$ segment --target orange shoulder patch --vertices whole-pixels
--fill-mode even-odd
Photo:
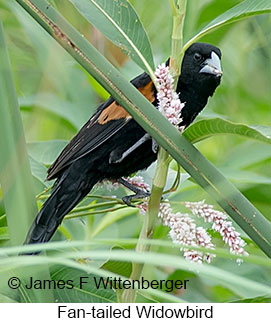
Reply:
[[[104,124],[112,120],[116,120],[124,118],[126,119],[130,119],[131,115],[121,106],[115,101],[114,102],[104,109],[97,120],[99,124]],[[151,80],[146,86],[138,88],[138,89],[151,103],[155,101],[155,97],[153,87],[153,83]]]
[[[151,80],[146,86],[138,88],[138,89],[147,99],[148,100],[152,103],[155,101],[154,89],[153,88],[153,83]]]
[[[104,124],[110,121],[111,120],[117,120],[123,118],[129,119],[131,117],[127,111],[122,107],[120,105],[119,106],[115,100],[114,102],[104,109],[97,120],[99,124]]]

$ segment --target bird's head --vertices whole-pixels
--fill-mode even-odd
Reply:
[[[222,75],[221,60],[221,53],[220,49],[212,45],[205,43],[194,43],[185,52],[181,68],[181,74],[178,81],[177,88],[181,102],[185,103],[182,113],[183,122],[180,124],[187,126],[191,123],[207,103],[209,97],[211,97],[220,83]]]
[[[181,74],[180,78],[181,82],[189,85],[193,87],[203,95],[207,96],[207,98],[213,94],[216,88],[220,83],[222,75],[221,60],[221,53],[220,49],[212,45],[205,43],[193,43],[186,51],[183,60],[181,70]]]

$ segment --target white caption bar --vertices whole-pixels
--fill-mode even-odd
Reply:
[[[241,322],[252,323],[265,321],[270,316],[271,304],[266,304],[252,303],[244,304],[240,303],[236,304],[194,303],[180,304],[170,304],[166,303],[160,304],[145,303],[131,304],[85,303],[56,304],[13,304],[9,303],[5,304],[0,304],[1,321],[6,323],[19,321],[23,320],[29,323],[66,322],[87,322],[91,321],[100,322],[117,321],[121,323],[136,319],[139,322],[157,322],[157,320],[164,322],[192,322],[196,319],[201,322],[216,322],[220,323],[227,322]]]

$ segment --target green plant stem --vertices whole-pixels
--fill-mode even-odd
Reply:
[[[169,164],[172,159],[164,149],[160,147],[159,150],[156,171],[153,181],[150,199],[149,198],[148,210],[144,218],[144,221],[136,248],[136,252],[140,253],[150,251],[150,245],[142,242],[143,240],[152,238],[156,220],[160,209],[160,205],[167,178]],[[170,71],[174,78],[174,86],[176,89],[178,77],[180,73],[181,55],[180,56],[183,42],[183,21],[185,16],[186,4],[186,0],[178,0],[178,6],[171,2],[173,8],[173,21],[172,44],[172,49]],[[144,267],[144,263],[132,263],[132,272],[130,276],[130,280],[138,280],[141,276]],[[122,298],[124,302],[131,303],[135,302],[137,290],[128,289],[124,291]]]
[[[123,201],[121,199],[114,197],[100,195],[96,195],[88,194],[87,197],[97,199],[95,198],[99,199],[103,199],[106,200],[115,201],[121,204],[123,204]]]
[[[76,208],[71,211],[70,214],[76,213],[89,210],[98,208],[108,206],[113,206],[117,204],[124,204],[124,202],[121,203],[117,201],[109,201],[107,202],[97,203],[85,206],[79,207]]]
[[[180,183],[180,166],[181,165],[177,164],[177,172],[176,177],[173,184],[172,184],[171,188],[170,188],[162,193],[164,194],[162,195],[166,194],[176,191]]]
[[[183,47],[183,27],[186,9],[186,6],[187,0],[178,0],[178,2],[177,7],[175,11],[173,9],[173,26],[171,48],[171,56],[170,65],[171,75],[173,76],[175,84],[175,89],[177,85],[177,81],[180,74],[180,70],[183,53],[182,49]]]
[[[37,195],[36,196],[36,200],[42,199],[44,195],[45,196],[49,197],[51,195],[48,195],[44,194],[46,193],[52,189],[53,185],[50,185],[52,186],[46,188],[41,192]]]
[[[166,183],[168,169],[170,158],[168,154],[162,149],[160,149],[157,164],[155,176],[154,176],[151,194],[148,206],[148,210],[145,214],[143,224],[138,241],[136,248],[136,252],[140,252],[138,253],[149,251],[150,247],[150,244],[145,244],[144,240],[152,238],[153,233],[155,224],[160,207],[160,203],[164,187]],[[138,280],[141,276],[144,265],[143,263],[132,263],[132,272],[130,276],[130,280]],[[136,302],[135,301],[137,291],[132,289],[128,289],[123,292],[122,298],[123,302],[130,303]]]
[[[173,16],[175,16],[177,13],[176,5],[175,4],[175,0],[169,0],[172,11]]]
[[[97,214],[101,214],[109,212],[113,212],[127,207],[125,205],[117,207],[105,209],[98,211],[93,210],[92,212],[83,212],[66,215],[64,219],[66,220],[79,217],[93,215]]]

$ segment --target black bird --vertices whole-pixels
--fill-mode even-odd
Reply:
[[[45,242],[49,241],[64,217],[69,212],[85,197],[96,183],[105,179],[117,180],[134,191],[138,197],[142,192],[129,186],[122,178],[151,165],[157,159],[157,153],[154,148],[152,139],[145,131],[111,96],[107,101],[100,105],[93,115],[63,150],[48,170],[47,180],[56,179],[52,193],[42,207],[35,219],[28,233],[25,244]],[[219,84],[222,74],[220,62],[221,53],[218,48],[206,43],[195,43],[188,48],[185,53],[177,86],[177,91],[181,100],[185,105],[182,111],[183,122],[179,125],[187,127],[205,106]],[[157,107],[156,90],[150,77],[147,73],[143,73],[130,82],[155,106]],[[129,204],[130,198],[123,198]]]

